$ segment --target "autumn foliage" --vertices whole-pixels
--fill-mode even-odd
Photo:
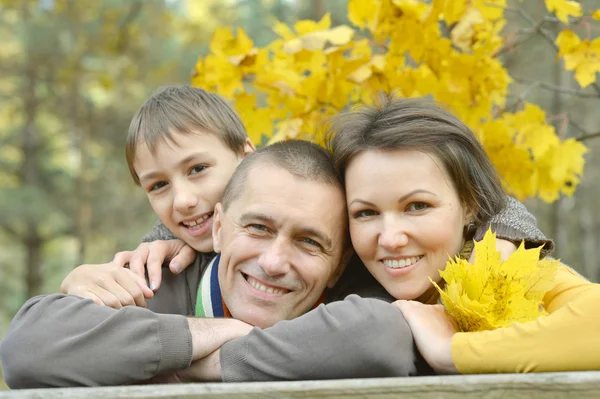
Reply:
[[[327,118],[355,104],[372,102],[375,94],[382,90],[406,97],[428,96],[446,105],[475,131],[504,180],[506,190],[520,199],[537,196],[548,202],[556,200],[562,194],[572,195],[583,172],[585,146],[574,139],[561,140],[540,107],[532,103],[506,104],[511,77],[498,56],[504,51],[505,39],[502,34],[508,12],[505,0],[349,0],[348,17],[353,26],[344,25],[332,27],[329,14],[317,22],[306,20],[298,22],[292,27],[276,22],[273,28],[279,39],[259,49],[242,29],[219,28],[211,39],[210,54],[198,59],[192,83],[223,95],[234,103],[245,123],[252,140],[258,144],[290,138],[301,138],[319,141],[319,129]],[[576,80],[583,87],[595,84],[596,72],[600,72],[600,39],[592,40],[580,37],[569,28],[569,22],[582,17],[600,19],[600,10],[585,14],[577,1],[545,0],[548,15],[555,14],[565,27],[555,41],[566,70],[574,71]]]
[[[472,265],[466,259],[457,258],[449,261],[444,269],[439,272],[444,281],[443,290],[439,285],[432,281],[439,292],[446,309],[455,319],[461,331],[479,331],[505,327],[514,322],[527,322],[535,320],[542,315],[547,314],[542,305],[545,294],[553,287],[559,260],[539,259],[541,247],[526,250],[523,243],[506,261],[501,261],[500,253],[496,249],[496,235],[489,230],[480,242],[475,242],[475,259]]]

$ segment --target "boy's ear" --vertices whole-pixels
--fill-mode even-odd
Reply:
[[[242,158],[244,158],[249,154],[255,151],[256,151],[255,145],[253,143],[250,138],[247,138],[244,147],[244,151],[242,155]]]
[[[221,249],[221,227],[222,227],[221,223],[222,211],[222,206],[220,202],[215,205],[213,216],[212,234],[213,238],[213,248],[215,253],[220,253]]]
[[[333,288],[338,281],[340,277],[341,277],[354,253],[352,246],[348,246],[344,251],[340,260],[340,262],[337,268],[332,275],[328,281],[327,286],[329,289]]]

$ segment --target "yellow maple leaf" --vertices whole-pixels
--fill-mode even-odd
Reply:
[[[348,20],[354,25],[362,29],[367,29],[373,32],[376,28],[380,9],[380,0],[350,0],[348,4]]]
[[[552,288],[559,261],[539,260],[540,248],[525,249],[523,244],[504,262],[500,261],[500,256],[495,247],[496,235],[488,229],[482,241],[475,243],[475,260],[473,265],[463,259],[450,260],[445,269],[439,272],[445,283],[444,289],[431,280],[438,291],[447,310],[456,319],[461,331],[475,331],[488,330],[507,326],[514,322],[525,322],[534,320],[545,313],[542,304],[544,294]]]
[[[592,18],[596,20],[600,20],[600,9],[597,10],[591,14]]]
[[[480,11],[474,8],[470,8],[451,31],[451,37],[453,44],[464,52],[468,51],[471,47],[473,43],[473,39],[475,34],[474,25],[480,24],[484,22],[484,20]]]
[[[578,2],[570,0],[545,0],[546,6],[549,12],[554,12],[559,20],[568,25],[570,16],[576,17],[580,17],[582,15],[582,11],[581,6]]]

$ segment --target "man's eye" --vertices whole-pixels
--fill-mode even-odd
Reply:
[[[420,211],[428,209],[430,207],[429,204],[422,202],[414,202],[410,204],[409,204],[407,209],[410,211]]]
[[[248,227],[252,230],[256,232],[262,232],[260,233],[268,232],[268,228],[266,226],[259,224],[250,224]]]
[[[310,238],[304,237],[301,241],[304,243],[317,248],[320,248],[321,246],[318,242]]]
[[[154,191],[159,190],[167,185],[167,183],[165,182],[157,182],[151,186],[149,190],[150,192]]]
[[[204,165],[197,165],[193,167],[192,167],[190,171],[190,174],[198,174],[205,170],[206,168],[206,166]]]
[[[376,212],[372,210],[362,210],[354,213],[354,218],[364,218],[377,215],[377,212]]]

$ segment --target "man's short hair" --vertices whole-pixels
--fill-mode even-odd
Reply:
[[[168,86],[160,89],[145,102],[136,113],[131,121],[126,140],[126,156],[129,169],[135,183],[140,186],[139,178],[134,168],[136,148],[143,141],[154,156],[158,143],[173,141],[173,133],[181,133],[185,134],[207,132],[217,135],[227,147],[237,154],[243,154],[248,135],[239,116],[231,106],[222,98],[216,94],[208,92],[202,89],[188,86]]]
[[[341,177],[336,168],[333,159],[328,151],[314,143],[301,140],[289,140],[268,145],[245,157],[235,171],[225,189],[221,203],[225,212],[233,201],[239,197],[244,190],[249,172],[253,167],[260,165],[267,165],[285,170],[294,176],[303,180],[319,182],[337,187],[344,194],[344,190]]]

